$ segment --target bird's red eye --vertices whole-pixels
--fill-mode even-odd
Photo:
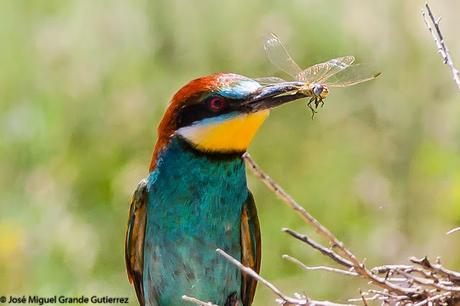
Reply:
[[[214,97],[209,100],[209,108],[213,111],[218,111],[222,109],[223,109],[224,105],[224,99],[221,97]]]

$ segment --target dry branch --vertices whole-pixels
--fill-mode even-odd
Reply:
[[[333,272],[350,276],[358,276],[357,272],[353,272],[346,270],[340,269],[327,266],[308,266],[299,260],[289,255],[283,255],[282,258],[292,262],[296,264],[302,268],[303,269],[309,271],[322,270],[326,271]]]
[[[260,168],[252,159],[247,152],[243,157],[255,175],[286,204],[302,217],[302,219],[312,226],[317,233],[328,242],[331,247],[326,247],[307,236],[286,228],[282,230],[334,261],[340,268],[324,266],[309,267],[297,259],[288,255],[283,255],[284,259],[291,261],[305,270],[323,270],[353,277],[365,278],[371,286],[377,287],[360,293],[360,298],[349,300],[356,302],[360,301],[366,306],[372,301],[379,301],[386,305],[409,305],[413,306],[430,305],[459,305],[460,297],[460,273],[448,269],[442,266],[439,259],[434,263],[430,262],[427,258],[418,259],[414,257],[410,259],[413,265],[385,265],[369,269],[365,266],[364,261],[359,259],[351,250],[330,231],[301,206],[264,172]]]
[[[460,284],[460,273],[447,269],[441,265],[440,261],[438,258],[438,262],[434,264],[429,261],[427,257],[421,258],[423,259],[418,259],[414,257],[410,257],[410,261],[421,266],[432,273],[437,274],[439,274],[446,278],[455,283]]]
[[[321,301],[311,300],[304,296],[295,297],[290,297],[282,293],[277,287],[261,276],[256,272],[250,268],[243,265],[237,260],[222,250],[217,248],[216,252],[221,255],[227,260],[231,263],[238,267],[242,272],[249,275],[265,286],[269,289],[275,294],[279,297],[278,302],[283,305],[288,306],[302,306],[306,305],[311,306],[353,306],[349,304],[340,304],[334,303],[327,301]]]
[[[443,60],[444,64],[448,65],[452,75],[452,77],[457,86],[458,90],[460,90],[460,79],[459,70],[455,66],[453,62],[442,33],[439,26],[440,18],[436,19],[435,18],[428,3],[425,3],[425,9],[421,12],[424,19],[426,26],[432,35],[434,41],[441,56]]]
[[[336,262],[341,265],[351,268],[355,265],[352,263],[335,252],[334,251],[333,249],[327,248],[316,242],[310,238],[305,235],[300,234],[292,230],[287,228],[283,228],[282,230],[297,239],[309,245],[313,248],[319,251],[324,255],[328,256],[329,257]]]
[[[262,277],[256,272],[250,268],[245,266],[219,248],[215,251],[222,256],[231,263],[238,267],[241,271],[249,275],[264,285],[269,289],[275,294],[283,301],[287,304],[283,305],[308,305],[308,301],[305,297],[304,299],[292,298],[284,294],[274,285]]]

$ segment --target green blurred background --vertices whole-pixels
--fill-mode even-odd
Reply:
[[[333,90],[313,122],[303,101],[273,111],[249,150],[257,162],[294,197],[371,265],[406,262],[409,255],[441,256],[448,267],[460,269],[460,234],[444,235],[460,223],[460,99],[447,67],[443,65],[421,17],[422,1],[328,1],[314,0],[196,1],[186,0],[152,1],[141,0],[127,1],[0,1],[0,294],[81,295],[129,296],[135,305],[134,291],[127,281],[123,255],[123,240],[130,196],[138,181],[146,175],[156,134],[155,128],[169,99],[180,87],[193,78],[219,71],[233,72],[253,77],[276,75],[284,77],[266,60],[261,43],[262,34],[272,31],[279,35],[300,65],[305,67],[337,56],[352,54],[361,62],[373,64],[384,73],[379,79],[352,88]],[[345,277],[319,272],[303,272],[280,256],[285,253],[297,256],[308,264],[331,264],[327,259],[282,233],[279,228],[287,226],[309,234],[313,231],[249,173],[249,183],[255,195],[262,226],[263,244],[262,274],[289,293],[305,292],[316,298],[342,301],[358,295],[359,284]],[[431,2],[435,14],[444,17],[441,25],[455,61],[460,62],[459,16],[460,2],[452,0]],[[273,305],[275,297],[260,285],[254,305]]]

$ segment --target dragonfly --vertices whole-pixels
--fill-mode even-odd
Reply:
[[[329,88],[338,87],[346,87],[351,86],[375,79],[382,73],[372,73],[367,65],[354,64],[355,58],[352,56],[345,56],[332,59],[322,63],[317,64],[305,69],[301,69],[291,56],[279,38],[274,33],[270,33],[265,39],[264,48],[267,56],[271,63],[281,70],[291,76],[294,80],[299,82],[299,89],[294,93],[299,93],[303,94],[310,99],[307,105],[312,112],[312,119],[319,105],[324,106],[323,100],[329,95]],[[258,83],[269,84],[287,82],[279,77],[266,77],[257,79]]]

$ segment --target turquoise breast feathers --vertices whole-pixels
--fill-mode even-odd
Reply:
[[[144,284],[145,300],[147,305],[182,305],[181,296],[185,294],[207,301],[223,305],[229,295],[240,296],[241,284],[241,272],[218,255],[214,250],[219,247],[240,261],[241,255],[240,235],[241,211],[243,204],[248,197],[247,185],[243,160],[238,155],[228,156],[201,154],[192,150],[189,144],[179,138],[173,138],[170,144],[160,156],[155,170],[150,174],[147,184],[147,215],[144,248]]]

